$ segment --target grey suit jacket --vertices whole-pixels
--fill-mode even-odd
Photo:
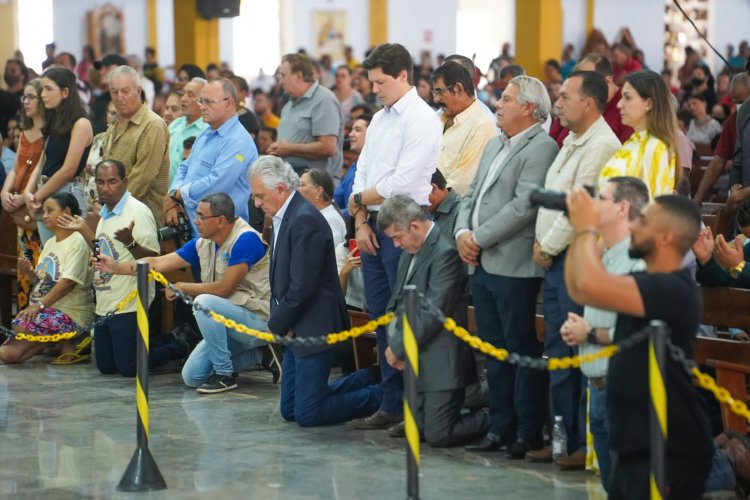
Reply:
[[[405,359],[402,329],[402,290],[405,285],[412,284],[447,315],[453,317],[459,325],[466,326],[466,314],[468,301],[467,276],[456,249],[437,227],[433,227],[421,250],[415,256],[403,251],[400,258],[394,290],[386,311],[397,313],[396,327],[390,330],[389,346],[399,359]],[[472,354],[468,346],[442,327],[441,323],[430,313],[421,311],[415,325],[411,325],[419,347],[419,372],[418,389],[423,392],[450,390],[466,387],[476,380],[476,371]],[[406,276],[412,257],[416,259],[411,275]]]
[[[455,226],[455,234],[462,229],[472,229],[477,244],[481,247],[479,259],[482,268],[491,274],[513,277],[543,277],[543,269],[532,261],[535,221],[538,209],[529,205],[528,198],[533,187],[544,185],[547,171],[558,151],[557,143],[548,136],[540,125],[535,125],[515,146],[492,178],[487,178],[491,165],[504,146],[500,137],[493,139],[485,146],[476,175],[467,193],[462,199],[461,207]],[[473,227],[472,216],[480,190],[485,182],[490,183],[478,208],[478,227]],[[469,274],[474,272],[473,266],[469,266]]]
[[[747,99],[742,105],[737,114],[737,138],[733,158],[732,169],[730,173],[730,186],[738,183],[745,187],[750,186],[750,99]]]

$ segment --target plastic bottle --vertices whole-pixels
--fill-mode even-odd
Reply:
[[[564,423],[561,415],[556,415],[552,435],[553,460],[557,460],[566,457],[568,448],[567,445],[567,435]]]

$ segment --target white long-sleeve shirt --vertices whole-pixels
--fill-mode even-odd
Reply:
[[[370,188],[374,187],[381,196],[387,199],[399,194],[409,196],[421,205],[429,205],[428,198],[431,191],[431,177],[435,171],[441,148],[442,132],[440,121],[436,114],[418,95],[413,87],[392,106],[384,108],[374,116],[368,128],[364,147],[357,162],[357,168],[352,193],[358,193]],[[380,205],[368,205],[368,210],[379,210]]]

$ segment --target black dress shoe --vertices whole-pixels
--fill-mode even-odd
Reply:
[[[507,452],[507,459],[517,460],[524,459],[528,451],[537,450],[541,450],[543,447],[543,442],[540,441],[538,442],[527,441],[523,439],[519,439],[511,446],[510,446]]]
[[[379,410],[369,417],[352,420],[352,428],[360,430],[375,430],[388,429],[393,426],[402,422],[403,422],[403,417],[399,415],[396,415]]]
[[[483,438],[476,442],[465,446],[466,451],[476,452],[497,451],[504,447],[508,446],[507,441],[501,438],[499,435],[489,432]]]

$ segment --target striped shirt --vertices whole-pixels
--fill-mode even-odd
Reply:
[[[606,163],[599,176],[599,188],[603,187],[609,178],[620,176],[632,176],[643,180],[648,187],[651,198],[666,194],[672,194],[675,186],[675,166],[676,158],[674,152],[670,152],[668,146],[661,140],[653,136],[646,131],[634,133],[623,145]]]
[[[104,141],[104,159],[113,159],[121,161],[125,166],[128,179],[128,191],[152,211],[157,227],[162,227],[164,221],[163,200],[167,193],[169,170],[168,144],[169,135],[166,123],[144,103],[123,128],[119,123],[108,128]]]

